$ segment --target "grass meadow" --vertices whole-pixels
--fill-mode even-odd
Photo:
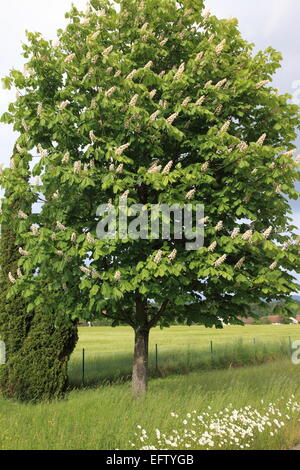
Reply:
[[[207,328],[200,326],[175,326],[162,330],[158,328],[152,330],[150,334],[149,357],[150,375],[154,377],[162,377],[172,374],[184,374],[193,371],[228,368],[261,363],[272,360],[286,358],[290,353],[290,342],[300,337],[300,325],[248,325],[246,326],[228,326],[220,330]],[[85,349],[85,385],[96,385],[130,379],[134,337],[132,328],[126,327],[111,328],[107,327],[81,327],[79,331],[79,341],[70,361],[69,372],[71,385],[80,386],[82,382],[82,350]],[[157,363],[156,362],[156,343],[158,348]]]
[[[132,449],[131,440],[138,449],[144,445],[139,433],[149,434],[149,443],[153,441],[156,428],[167,435],[180,428],[183,434],[185,426],[183,417],[193,412],[200,413],[221,414],[230,408],[238,410],[250,406],[255,416],[263,412],[266,404],[281,402],[275,406],[276,413],[269,412],[264,428],[254,430],[248,445],[253,449],[288,449],[300,442],[300,404],[287,412],[285,406],[287,401],[300,403],[299,366],[293,365],[288,355],[289,339],[300,339],[299,326],[266,326],[227,327],[223,330],[207,330],[201,327],[173,327],[168,330],[154,330],[151,335],[152,367],[155,344],[159,344],[159,356],[160,370],[158,376],[151,378],[147,397],[135,402],[131,396],[130,382],[123,379],[130,373],[129,361],[132,353],[133,335],[128,328],[80,328],[80,340],[71,360],[70,375],[72,388],[63,401],[31,405],[0,398],[0,449]],[[86,352],[86,386],[79,389],[81,372],[80,361],[83,346]],[[239,448],[239,444],[225,438],[221,448]],[[215,362],[211,362],[210,341],[213,341],[213,353],[216,357]],[[219,359],[226,351],[227,344],[228,363]],[[253,364],[242,367],[244,358],[248,362],[251,355]],[[188,445],[192,448],[206,448],[196,442]],[[171,412],[180,416],[175,423]],[[280,415],[278,427],[272,422]],[[180,367],[185,364],[184,373],[180,373]]]

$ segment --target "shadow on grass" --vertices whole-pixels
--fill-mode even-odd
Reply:
[[[224,369],[261,364],[285,358],[290,355],[290,347],[287,341],[282,341],[274,343],[266,343],[258,342],[254,344],[243,344],[241,339],[234,343],[222,345],[214,345],[213,351],[189,345],[186,349],[170,350],[159,348],[157,364],[155,353],[149,352],[149,378],[164,377],[171,375],[183,375],[191,372]],[[107,353],[102,356],[90,355],[87,349],[83,373],[82,358],[72,358],[69,364],[69,389],[84,388],[124,383],[131,380],[132,355],[128,353]]]

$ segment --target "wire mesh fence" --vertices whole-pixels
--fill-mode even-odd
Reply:
[[[149,348],[149,377],[162,377],[172,374],[183,374],[199,370],[205,371],[209,370],[239,367],[246,365],[260,364],[265,362],[290,357],[292,350],[292,337],[285,337],[275,341],[265,341],[255,338],[239,338],[232,342],[223,343],[211,340],[206,344],[188,343],[185,347],[171,348],[166,345],[154,344]],[[87,386],[92,385],[123,382],[131,378],[132,358],[132,353],[128,351],[105,351],[96,354],[91,350],[84,348],[77,356],[71,359],[69,366],[69,374],[70,384],[74,386]]]

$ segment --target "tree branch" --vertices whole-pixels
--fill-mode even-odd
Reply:
[[[125,323],[126,323],[134,328],[135,326],[133,322],[133,321],[128,318],[122,317],[115,317],[108,314],[103,314],[104,317],[110,319],[114,321],[121,321]]]
[[[156,323],[162,315],[164,312],[169,302],[169,300],[167,300],[163,302],[159,310],[155,316],[154,314],[154,316],[149,323],[149,327],[152,328]]]

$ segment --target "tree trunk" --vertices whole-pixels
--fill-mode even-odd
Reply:
[[[146,393],[148,376],[148,351],[149,333],[149,329],[142,327],[137,327],[135,330],[135,338],[134,357],[133,364],[132,385],[132,389],[134,398],[138,398],[142,396]]]

